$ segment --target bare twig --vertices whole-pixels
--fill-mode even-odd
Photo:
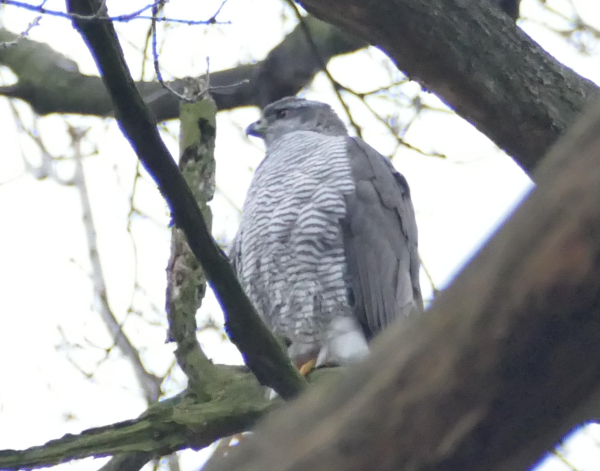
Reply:
[[[7,42],[0,42],[0,48],[6,48],[16,46],[20,40],[29,35],[30,31],[36,26],[38,26],[40,21],[42,17],[37,15],[29,24],[25,30],[21,32],[15,40]]]
[[[550,454],[557,458],[563,464],[571,471],[579,471],[579,469],[571,463],[561,451],[557,448],[550,452]]]
[[[381,116],[369,103],[366,98],[367,95],[377,93],[387,89],[385,87],[374,91],[365,93],[360,93],[348,88],[344,89],[349,93],[354,95],[361,100],[363,104],[374,117],[387,128],[390,133],[396,140],[399,146],[407,148],[425,156],[433,157],[446,158],[446,155],[436,152],[428,152],[406,141],[401,135],[405,135],[409,128],[413,123],[416,118],[425,107],[416,98],[412,100],[415,110],[415,114],[411,120],[403,126],[402,132],[396,127],[391,124],[389,120]]]
[[[437,288],[432,276],[423,260],[421,256],[419,254],[419,258],[421,266],[427,278],[432,289],[432,297],[435,299],[440,292],[441,291]]]
[[[157,80],[162,87],[168,92],[174,96],[180,101],[186,102],[190,100],[184,95],[177,92],[173,88],[166,84],[163,78],[159,64],[159,57],[157,43],[157,30],[156,26],[157,24],[159,11],[163,9],[165,4],[165,0],[159,0],[152,5],[151,37],[152,50],[154,69]]]
[[[69,133],[72,140],[75,158],[75,171],[73,182],[78,191],[82,207],[84,224],[92,271],[91,275],[96,301],[96,306],[104,323],[111,334],[115,344],[126,358],[130,361],[140,386],[148,403],[157,401],[160,394],[161,379],[147,371],[144,366],[138,351],[133,345],[125,334],[110,307],[107,296],[107,292],[97,244],[97,237],[92,215],[91,205],[88,194],[82,162],[81,141],[85,135],[86,131],[69,126]]]
[[[322,57],[318,48],[315,43],[310,30],[303,16],[296,5],[293,0],[287,0],[288,5],[293,9],[309,44],[320,67],[327,77],[332,86],[334,92],[346,114],[350,123],[358,136],[362,138],[362,131],[359,125],[355,122],[348,106],[341,94],[340,89],[345,88],[336,81],[328,70],[326,61]]]
[[[24,38],[18,47],[0,51],[0,63],[10,68],[18,77],[18,83],[0,87],[0,95],[19,98],[29,103],[38,114],[63,113],[88,114],[98,116],[113,116],[109,98],[104,88],[99,86],[101,79],[95,76],[82,75],[77,68],[77,64],[43,44]],[[213,87],[235,84],[241,84],[212,94],[220,111],[243,106],[264,106],[282,97],[295,94],[308,83],[320,69],[316,65],[310,46],[304,39],[304,33],[298,24],[264,60],[254,63],[245,64],[210,74]],[[334,56],[350,52],[364,47],[365,43],[313,17],[304,19],[315,34],[314,39],[323,57],[328,61]],[[135,82],[158,121],[178,118],[180,100],[166,91],[156,80]],[[0,28],[0,40],[11,41],[18,36]],[[183,88],[180,80],[175,80],[170,86],[180,92]],[[40,76],[54,76],[54,81],[39,81]],[[30,60],[22,61],[23,54],[27,54]],[[148,49],[152,35],[150,26]]]
[[[158,3],[162,3],[166,0],[161,0],[145,6],[133,12],[121,15],[111,17],[106,15],[102,15],[101,12],[104,6],[104,2],[100,2],[98,10],[94,13],[90,15],[81,15],[73,13],[68,13],[44,8],[43,5],[34,5],[27,3],[14,0],[0,0],[0,4],[4,4],[13,6],[27,10],[37,12],[43,15],[48,15],[72,20],[106,22],[127,22],[140,19],[149,20],[153,20],[152,16],[143,15],[142,13],[151,9]],[[166,17],[158,19],[155,21],[170,23],[176,23],[188,25],[228,24],[228,22],[217,22],[214,14],[209,20],[186,20]],[[220,11],[222,7],[217,10]]]

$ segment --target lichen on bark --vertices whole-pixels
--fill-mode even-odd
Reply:
[[[196,337],[197,326],[196,313],[201,305],[206,289],[207,280],[200,264],[190,249],[182,230],[175,226],[172,229],[171,254],[167,269],[166,307],[169,323],[168,339],[177,343],[176,355],[179,365],[188,377],[190,387],[202,396],[210,393],[207,389],[216,378],[212,377],[216,371],[201,350]],[[180,132],[180,152],[179,167],[200,209],[209,230],[212,224],[212,214],[208,204],[213,197],[215,189],[215,168],[214,153],[216,130],[216,105],[208,93],[197,90],[199,82],[190,80],[185,91],[190,101],[182,101],[180,108],[181,125]]]

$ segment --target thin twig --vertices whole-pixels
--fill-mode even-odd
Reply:
[[[341,88],[346,89],[336,81],[328,70],[327,65],[314,41],[309,28],[295,3],[291,0],[287,0],[287,2],[294,11],[297,18],[300,23],[302,29],[320,67],[327,77],[330,82],[335,93],[349,120],[357,135],[357,136],[362,137],[362,131],[359,125],[355,122],[348,106],[342,96],[340,90]]]
[[[432,289],[432,298],[435,298],[440,292],[441,291],[437,288],[432,276],[422,258],[419,253],[419,260],[425,274],[429,282]]]
[[[162,76],[159,64],[159,57],[157,45],[157,30],[156,26],[158,19],[159,10],[163,9],[166,0],[159,0],[152,5],[152,19],[151,23],[152,37],[152,51],[154,68],[157,80],[162,87],[171,94],[175,96],[179,101],[188,102],[192,102],[185,96],[177,92],[173,88],[166,84]]]
[[[0,49],[4,49],[15,46],[19,43],[19,41],[29,35],[30,31],[36,26],[38,26],[40,21],[42,17],[41,16],[37,16],[30,22],[26,29],[19,34],[17,38],[12,41],[6,42],[0,42]]]
[[[75,158],[75,173],[73,179],[74,185],[77,189],[80,197],[82,207],[84,224],[92,272],[91,276],[99,313],[104,323],[111,334],[115,345],[130,362],[134,370],[136,377],[148,403],[156,402],[160,394],[160,387],[162,380],[146,370],[141,359],[138,351],[133,345],[123,331],[121,325],[117,320],[108,303],[107,290],[97,245],[97,235],[93,220],[91,207],[82,163],[81,142],[87,131],[69,126],[69,133],[71,137]]]
[[[98,13],[91,15],[80,15],[73,13],[67,13],[59,11],[47,9],[42,6],[37,6],[14,0],[0,0],[0,4],[4,4],[18,7],[27,10],[37,12],[43,15],[47,15],[54,16],[71,20],[92,21],[103,22],[127,22],[140,19],[152,20],[152,16],[142,15],[143,12],[153,8],[155,4],[164,2],[161,0],[130,13],[112,17],[108,16],[102,16]],[[159,22],[174,23],[189,25],[230,24],[228,22],[219,22],[215,20],[214,15],[208,20],[186,20],[166,17],[155,20]],[[101,8],[105,5],[102,1]]]
[[[430,157],[446,158],[446,155],[436,152],[428,152],[407,142],[405,139],[400,136],[398,131],[390,124],[388,120],[379,115],[371,105],[361,96],[362,94],[347,88],[346,91],[358,97],[362,101],[364,105],[378,121],[379,121],[387,128],[397,141],[399,145],[419,153],[422,155]],[[406,125],[402,134],[405,134],[408,129],[413,123],[416,118],[424,107],[416,105],[417,111],[414,117]],[[412,102],[416,104],[416,99]]]
[[[555,457],[560,461],[566,466],[568,467],[570,471],[579,471],[579,469],[574,465],[565,457],[563,453],[558,450],[558,448],[557,448],[553,450],[548,453],[552,455]]]

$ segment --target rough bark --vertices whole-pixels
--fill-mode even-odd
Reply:
[[[600,95],[598,87],[555,60],[513,23],[509,17],[486,1],[442,0],[337,0],[325,2],[317,0],[302,0],[301,4],[312,14],[344,29],[383,49],[396,63],[399,69],[434,93],[515,159],[527,172],[531,172],[549,148],[576,118],[585,105]]]
[[[0,63],[10,68],[19,78],[18,84],[7,87],[0,87],[0,95],[18,98],[28,102],[38,114],[63,113],[110,116],[113,111],[108,95],[99,77],[83,75],[79,71],[75,62],[54,51],[47,45],[26,39],[21,39],[17,46],[4,49],[0,48]],[[210,82],[215,87],[248,82],[213,95],[218,109],[223,110],[252,105],[263,106],[282,97],[295,94],[308,84],[322,68],[321,61],[317,58],[301,27],[296,27],[284,40],[271,51],[265,59],[253,64],[244,64],[231,69],[211,73]],[[366,43],[316,18],[308,17],[306,22],[321,57],[326,64],[334,56],[351,52],[364,47]],[[154,114],[159,121],[177,118],[179,114],[179,101],[156,82],[137,81],[136,86]],[[0,28],[0,42],[12,41],[18,36]],[[184,80],[176,80],[170,85],[179,92],[183,92]]]
[[[473,470],[503,471],[528,469],[549,448],[574,426],[596,415],[600,388],[600,161],[600,105],[563,140],[545,160],[538,172],[538,187],[451,286],[435,302],[429,313],[386,330],[367,361],[328,387],[310,392],[266,421],[226,459],[212,461],[205,471],[288,470],[433,470],[440,471]]]
[[[197,329],[196,314],[201,305],[206,289],[206,277],[199,262],[187,244],[185,232],[175,226],[172,230],[170,258],[167,267],[166,311],[169,327],[167,337],[168,341],[175,341],[177,345],[175,352],[178,364],[188,379],[188,389],[195,391],[198,395],[210,398],[212,384],[218,376],[214,366],[202,351],[196,336]],[[212,226],[212,213],[208,204],[215,194],[215,169],[214,152],[216,132],[216,105],[204,88],[203,81],[195,82],[191,80],[184,93],[187,98],[194,101],[181,103],[180,122],[180,151],[179,166],[184,178],[192,193],[205,221],[208,231]]]

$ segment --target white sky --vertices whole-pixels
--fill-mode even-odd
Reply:
[[[37,163],[40,152],[29,138],[20,133],[7,99],[0,98],[0,153],[0,309],[1,317],[0,347],[0,448],[26,448],[63,435],[137,416],[147,407],[127,362],[114,350],[105,355],[112,342],[93,307],[93,295],[89,276],[90,266],[77,191],[50,180],[38,181],[25,171],[23,157]],[[445,285],[532,185],[526,175],[490,141],[465,122],[448,113],[426,112],[418,118],[405,137],[413,146],[447,155],[446,159],[424,156],[401,147],[393,161],[410,183],[419,226],[421,256],[439,289]],[[83,152],[94,154],[85,158],[85,171],[111,307],[152,371],[162,376],[173,362],[173,345],[164,345],[166,321],[162,312],[165,283],[164,271],[169,250],[168,214],[160,194],[148,177],[139,184],[134,202],[148,217],[135,216],[131,228],[137,249],[137,267],[130,237],[125,231],[136,158],[113,121],[71,115],[65,119],[74,126],[90,128]],[[205,68],[205,57],[210,55],[212,71],[263,58],[296,23],[290,19],[282,20],[284,9],[278,0],[230,0],[219,18],[232,24],[216,27],[169,27],[161,32],[161,64],[165,76],[199,75]],[[235,232],[240,208],[253,171],[262,157],[261,143],[245,137],[243,129],[258,116],[258,110],[249,108],[219,114],[216,157],[218,193],[213,204],[215,214],[214,235],[229,240]],[[581,55],[560,36],[549,32],[540,20],[561,24],[543,14],[538,0],[523,0],[521,27],[562,62],[600,84],[599,48],[593,56]],[[391,65],[380,51],[370,50],[332,60],[329,70],[342,84],[366,92],[386,83]],[[96,75],[95,66],[82,40],[65,19],[45,17],[30,35],[77,61],[82,72]],[[590,425],[564,446],[565,456],[581,470],[600,470],[600,427]],[[64,116],[49,116],[36,120],[39,135],[52,156],[71,158]],[[140,52],[148,24],[143,20],[117,26],[134,78],[141,77],[142,63]],[[354,99],[348,99],[363,130],[366,141],[386,155],[394,151],[395,142]],[[167,9],[169,17],[201,19],[210,17],[220,2],[172,0]],[[206,352],[217,362],[239,362],[239,356],[233,347],[223,343],[223,333],[210,330],[199,334]],[[19,33],[36,15],[12,8],[1,7],[0,26]],[[325,77],[320,74],[306,96],[329,102],[343,115]],[[600,30],[598,1],[580,0],[574,3],[585,20]],[[111,15],[132,11],[145,3],[138,1],[107,2]],[[207,299],[198,319],[221,319],[215,300]],[[165,384],[167,397],[182,389],[183,376],[176,370]],[[72,470],[97,469],[103,460],[83,460],[58,467]],[[177,155],[177,123],[168,123],[165,139],[173,154]],[[34,118],[26,104],[14,103],[27,129],[33,129]],[[203,459],[195,452],[182,453],[182,470],[191,469]],[[555,458],[544,463],[543,471],[570,470],[566,464]],[[66,161],[57,165],[63,178],[72,175],[73,163]],[[14,80],[6,69],[0,67],[0,84]],[[44,7],[61,10],[65,2],[49,0]],[[377,110],[394,113],[383,101],[376,101]],[[567,12],[564,0],[548,2]],[[443,108],[435,97],[429,96],[426,103]],[[131,304],[144,315],[127,314]],[[152,78],[152,68],[147,62],[145,78]],[[407,119],[411,111],[401,111],[400,119]],[[94,375],[89,380],[79,369]],[[425,292],[429,285],[423,276]]]

